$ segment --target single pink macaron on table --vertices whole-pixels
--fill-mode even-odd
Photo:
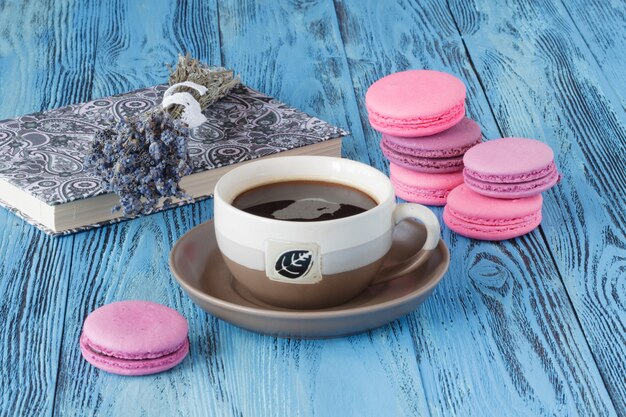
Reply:
[[[148,375],[168,370],[181,362],[189,352],[188,327],[186,319],[175,310],[154,302],[132,300],[111,303],[94,310],[85,320],[80,341],[81,352],[84,358],[95,367],[111,373],[130,376]]]

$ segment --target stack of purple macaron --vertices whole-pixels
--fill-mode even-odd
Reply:
[[[451,190],[463,183],[463,156],[469,149],[482,141],[481,130],[477,123],[465,116],[466,89],[462,81],[450,74],[428,70],[410,70],[389,75],[375,82],[368,90],[366,96],[366,105],[372,127],[382,133],[381,146],[383,153],[390,162],[390,177],[398,197],[408,201],[431,205],[444,205]]]
[[[449,194],[447,204],[444,209],[443,220],[451,230],[467,237],[484,240],[503,240],[521,236],[533,230],[540,224],[542,217],[542,193],[556,184],[560,178],[554,160],[553,152],[549,146],[534,139],[518,138],[503,138],[482,143],[469,150],[464,157],[464,184],[458,186]]]

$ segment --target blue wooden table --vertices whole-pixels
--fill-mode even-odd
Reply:
[[[344,156],[368,163],[387,173],[388,167],[378,146],[379,135],[368,126],[363,95],[370,84],[385,74],[411,68],[429,68],[452,72],[467,83],[469,115],[481,124],[485,137],[520,136],[536,138],[553,146],[563,182],[546,194],[541,228],[519,239],[498,243],[472,241],[442,229],[453,259],[448,273],[432,297],[417,311],[382,328],[349,338],[303,341],[271,338],[245,331],[210,316],[191,303],[174,282],[167,266],[168,251],[181,235],[212,216],[212,200],[100,229],[52,239],[0,208],[0,415],[5,416],[409,416],[626,416],[626,24],[626,3],[619,0],[547,0],[496,2],[485,0],[413,1],[286,1],[192,0],[179,2],[122,0],[78,1],[0,2],[0,119],[149,86],[167,80],[166,63],[173,63],[178,52],[187,51],[208,62],[236,69],[246,84],[351,131],[344,143]],[[101,305],[126,298],[160,301],[182,312],[190,322],[191,355],[176,369],[156,376],[131,378],[102,373],[82,360],[77,341],[85,315]]]

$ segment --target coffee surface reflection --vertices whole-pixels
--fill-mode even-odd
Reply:
[[[232,205],[246,212],[262,217],[280,220],[301,222],[324,221],[343,218],[362,213],[376,206],[377,202],[364,192],[345,185],[327,182],[315,181],[286,181],[263,185],[244,192],[235,198]]]

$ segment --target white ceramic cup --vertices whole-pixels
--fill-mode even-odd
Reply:
[[[440,228],[438,220],[431,210],[419,204],[396,204],[394,190],[389,179],[381,172],[367,165],[347,159],[317,156],[288,156],[254,161],[235,168],[220,179],[216,185],[214,195],[214,221],[218,246],[228,267],[235,279],[257,299],[273,305],[290,308],[322,308],[340,304],[356,296],[371,284],[383,282],[406,274],[416,269],[426,261],[439,242]],[[339,184],[359,190],[372,198],[378,204],[367,211],[348,217],[323,221],[301,222],[271,219],[250,214],[233,206],[233,201],[244,192],[268,184],[297,180],[316,181]],[[426,226],[427,238],[420,251],[402,263],[381,269],[384,258],[391,246],[393,230],[396,224],[407,218],[417,219]]]

